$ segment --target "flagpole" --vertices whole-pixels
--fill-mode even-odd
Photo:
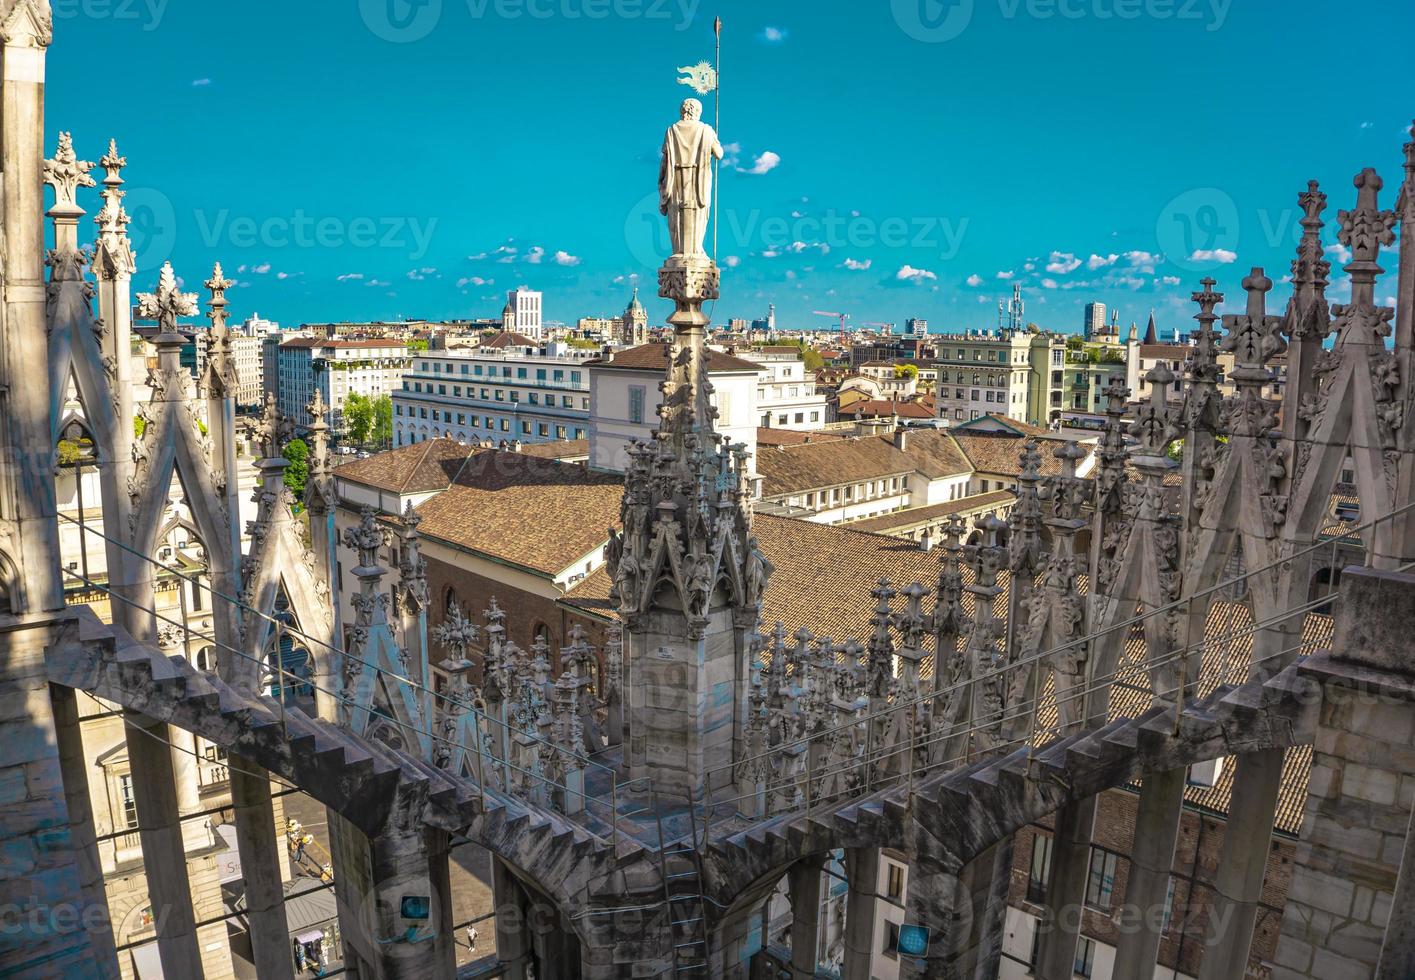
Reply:
[[[722,21],[719,15],[715,20],[716,49],[715,70],[717,75],[714,93],[715,109],[715,120],[714,129],[720,142],[721,138],[720,119],[720,106],[721,74],[720,70]],[[720,223],[719,201],[720,189],[720,173],[721,161],[715,158],[714,166],[713,241],[713,263],[716,264],[718,255],[718,230]]]

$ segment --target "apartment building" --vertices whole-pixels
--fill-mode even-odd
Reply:
[[[757,384],[756,409],[760,427],[807,431],[819,429],[829,420],[826,394],[818,391],[815,372],[807,371],[798,346],[767,346],[742,353],[744,359],[761,365],[763,369]]]
[[[336,434],[343,431],[343,407],[349,395],[356,393],[372,399],[392,394],[400,388],[402,376],[410,363],[407,345],[401,340],[350,340],[315,337],[296,337],[284,340],[276,349],[277,399],[279,410],[300,428],[307,428],[312,422],[307,410],[317,386],[331,411],[331,425]]]
[[[575,350],[560,342],[539,346],[526,337],[504,333],[475,348],[418,353],[393,396],[395,445],[399,446],[444,437],[471,444],[485,440],[533,443],[586,438],[590,411],[590,378],[587,362],[599,355],[596,351]]]
[[[991,413],[1038,425],[1046,425],[1060,418],[1066,351],[1063,339],[1048,334],[1019,331],[988,331],[936,337],[938,357],[934,365],[938,373],[936,392],[937,418],[949,424],[968,421]]]

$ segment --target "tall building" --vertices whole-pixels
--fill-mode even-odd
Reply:
[[[543,296],[541,292],[528,290],[523,286],[508,292],[507,304],[503,311],[503,329],[520,333],[536,341],[543,340],[544,326],[542,302]]]
[[[1092,340],[1105,331],[1107,309],[1105,303],[1091,302],[1084,307],[1083,320],[1083,335],[1086,340]]]
[[[911,318],[906,320],[906,326],[905,335],[910,338],[921,339],[927,335],[928,331],[928,320],[919,318]]]

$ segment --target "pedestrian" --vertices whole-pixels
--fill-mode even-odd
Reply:
[[[466,935],[470,952],[475,953],[477,945],[478,933],[474,925],[469,924],[466,928]]]

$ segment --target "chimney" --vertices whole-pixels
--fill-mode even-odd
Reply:
[[[895,447],[901,451],[907,451],[907,448],[910,434],[907,428],[900,427],[895,430],[893,442]]]
[[[926,527],[919,542],[921,551],[927,553],[932,551],[934,546],[932,531],[932,527]]]

